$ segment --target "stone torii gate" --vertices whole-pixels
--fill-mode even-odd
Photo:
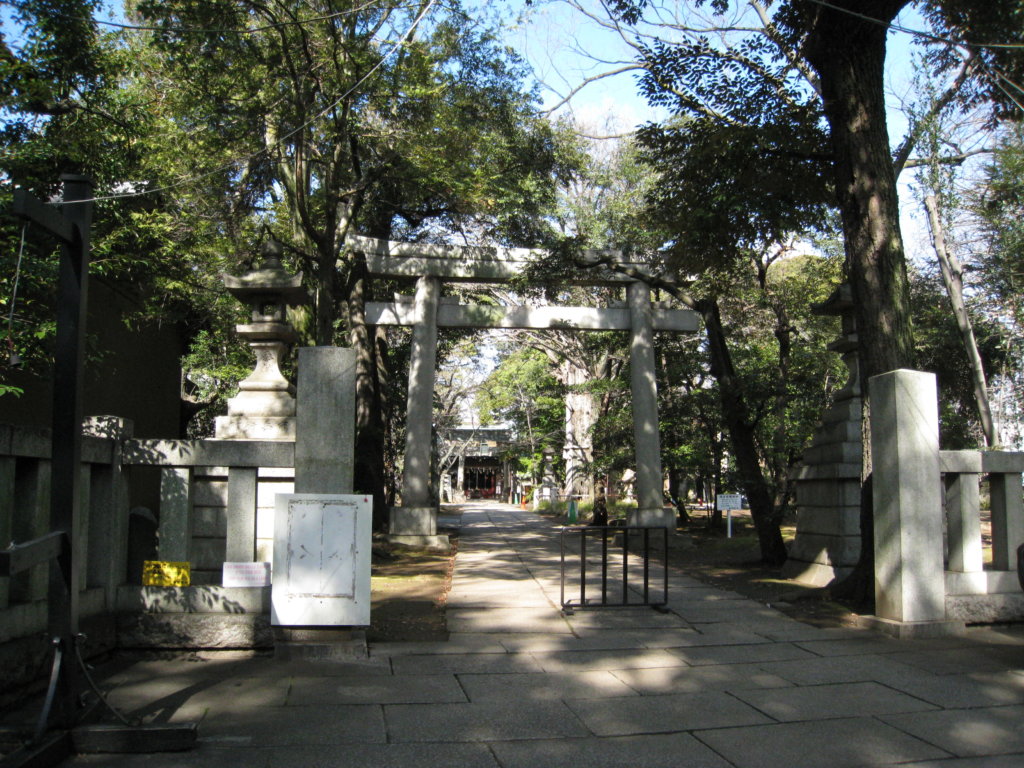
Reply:
[[[625,285],[628,299],[625,305],[602,308],[576,307],[500,307],[485,305],[447,303],[440,299],[442,281],[497,284],[511,281],[544,252],[535,250],[408,244],[350,236],[348,245],[365,255],[370,276],[416,278],[416,292],[412,300],[402,296],[390,303],[370,302],[366,303],[366,324],[412,326],[413,332],[408,391],[406,448],[402,481],[402,506],[391,509],[390,532],[393,540],[430,545],[444,544],[437,535],[437,507],[429,492],[432,449],[432,411],[438,327],[486,329],[621,330],[631,331],[631,385],[637,479],[636,486],[638,509],[631,514],[628,525],[675,528],[674,512],[664,508],[653,337],[653,331],[695,332],[698,328],[697,313],[652,304],[648,284],[609,270],[580,270],[573,283],[598,286]]]

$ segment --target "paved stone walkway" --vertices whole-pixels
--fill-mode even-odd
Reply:
[[[640,608],[559,614],[558,542],[549,522],[513,507],[491,503],[464,506],[458,558],[448,608],[449,642],[374,644],[366,661],[340,663],[256,659],[195,662],[172,660],[135,663],[106,674],[116,706],[141,709],[152,722],[199,720],[200,746],[189,753],[136,756],[81,756],[70,765],[160,768],[310,768],[348,766],[363,768],[513,768],[580,767],[795,768],[910,765],[919,768],[1009,768],[1024,765],[1024,628],[975,630],[965,639],[898,641],[862,629],[820,630],[789,619],[769,607],[680,576],[671,577],[669,613]]]

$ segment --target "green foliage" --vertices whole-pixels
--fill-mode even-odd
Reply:
[[[638,138],[646,162],[659,170],[659,179],[649,198],[663,229],[671,233],[667,253],[677,267],[684,265],[692,273],[720,269],[736,260],[737,253],[785,240],[790,234],[822,227],[831,200],[821,159],[825,153],[825,138],[814,122],[783,125],[751,126],[724,125],[705,117],[644,128]]]
[[[721,299],[721,309],[734,369],[732,385],[741,392],[750,409],[749,417],[762,470],[773,494],[785,492],[788,474],[806,447],[832,393],[845,382],[845,370],[838,357],[825,349],[838,335],[837,319],[813,314],[810,306],[827,298],[839,281],[841,260],[810,255],[789,256],[769,263],[760,282],[755,271],[748,269],[744,282],[736,281]],[[659,384],[664,467],[669,471],[678,470],[691,477],[716,479],[723,449],[720,384],[709,371],[706,347],[690,339],[667,336],[659,339],[662,380]],[[722,480],[729,487],[739,487],[736,463]]]
[[[979,447],[983,442],[970,369],[955,318],[949,309],[949,300],[939,278],[933,275],[915,274],[912,281],[912,296],[917,360],[920,368],[936,374],[939,387],[940,419],[940,435],[943,449],[954,450]],[[994,380],[994,374],[1012,362],[1008,356],[1005,328],[993,318],[972,312],[971,320],[987,379]]]
[[[958,41],[959,45],[933,45],[927,59],[939,72],[952,70],[962,65],[962,51],[966,49],[976,61],[972,77],[956,96],[958,102],[965,111],[984,104],[989,107],[993,123],[1004,120],[1020,120],[1024,115],[1017,85],[1024,75],[1024,59],[1017,44],[1024,34],[1024,3],[1020,0],[990,0],[980,3],[969,0],[932,0],[923,4],[926,17],[943,36]]]
[[[227,412],[227,400],[238,392],[238,383],[252,373],[253,359],[251,351],[236,338],[201,329],[192,340],[188,353],[182,358],[183,384],[183,395],[198,406],[196,416],[188,423],[188,436],[194,438],[211,437],[214,433],[214,418]]]
[[[434,238],[468,226],[496,238],[530,236],[533,220],[552,197],[552,175],[559,173],[558,145],[552,129],[534,113],[534,95],[524,88],[525,70],[515,54],[504,48],[482,20],[473,20],[457,3],[408,5],[390,0],[369,5],[341,0],[251,2],[247,0],[140,0],[135,12],[159,29],[151,37],[163,77],[176,82],[176,120],[192,138],[196,159],[230,157],[242,161],[228,164],[233,189],[226,199],[271,221],[276,237],[286,242],[316,294],[314,330],[317,343],[333,343],[339,332],[344,279],[335,269],[348,232],[406,240]]]
[[[982,263],[987,288],[999,298],[1019,325],[1024,319],[1024,307],[1020,307],[1020,298],[1024,293],[1024,127],[1015,124],[1006,130],[986,170],[984,181],[976,190],[973,196],[972,208],[977,219],[986,245]]]
[[[475,401],[481,424],[485,426],[505,422],[511,425],[517,443],[516,450],[521,468],[535,479],[542,476],[545,450],[552,451],[557,465],[560,461],[563,436],[564,404],[561,387],[549,370],[549,360],[541,353],[531,348],[520,348],[507,354],[492,373],[480,386]]]

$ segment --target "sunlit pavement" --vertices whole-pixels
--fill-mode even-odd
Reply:
[[[197,660],[172,659],[111,665],[98,671],[115,704],[153,722],[199,721],[199,744],[191,752],[148,755],[95,755],[75,757],[68,765],[154,768],[352,766],[360,768],[608,766],[795,768],[910,765],[916,768],[999,768],[1024,765],[1024,628],[977,629],[964,638],[901,641],[860,629],[819,629],[797,622],[764,605],[675,574],[671,575],[667,613],[639,607],[561,612],[559,535],[551,522],[513,506],[484,502],[444,510],[447,516],[461,517],[459,551],[447,610],[449,642],[371,644],[369,659],[344,662],[281,661],[268,658]]]

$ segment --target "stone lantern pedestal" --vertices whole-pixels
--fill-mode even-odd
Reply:
[[[295,440],[296,404],[293,387],[280,372],[280,363],[288,348],[296,339],[294,330],[286,318],[286,307],[306,302],[306,293],[301,284],[302,274],[291,276],[283,269],[280,261],[281,245],[271,241],[264,245],[262,251],[263,261],[260,267],[243,276],[224,275],[226,289],[241,302],[252,306],[252,323],[236,326],[236,332],[249,343],[256,357],[255,370],[239,384],[240,393],[228,401],[228,415],[215,419],[215,438],[223,439]]]

